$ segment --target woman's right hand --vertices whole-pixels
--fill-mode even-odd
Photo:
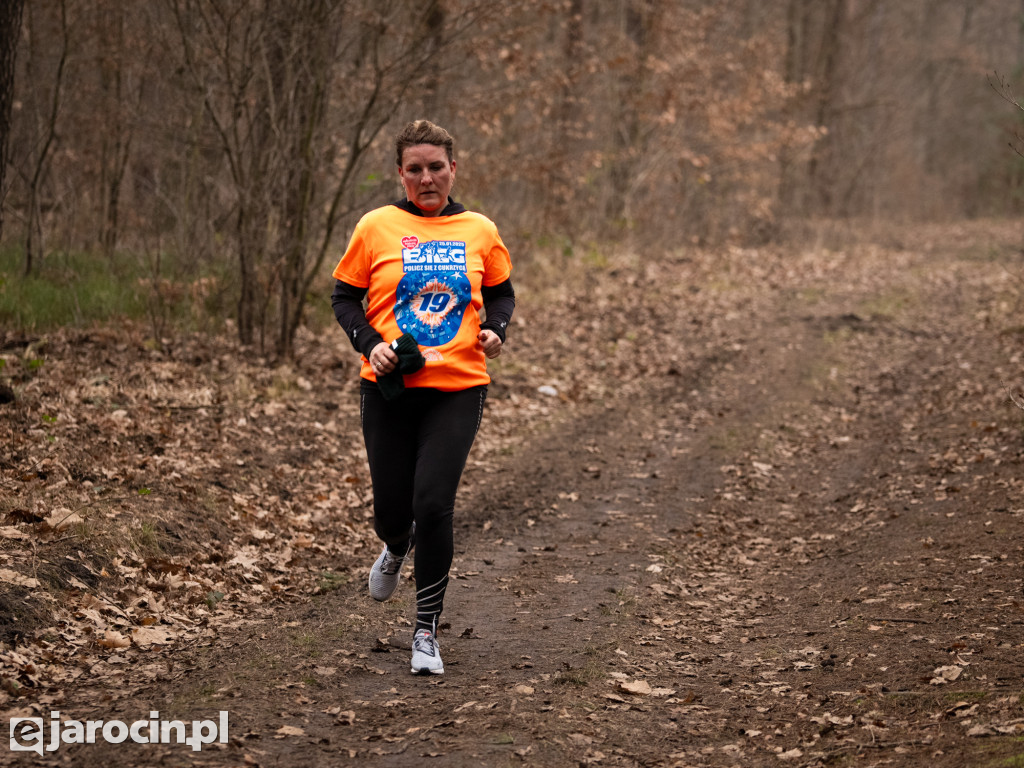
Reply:
[[[381,342],[375,346],[371,352],[369,359],[370,364],[376,374],[381,375],[387,374],[394,370],[398,363],[398,359],[397,355],[386,342]]]

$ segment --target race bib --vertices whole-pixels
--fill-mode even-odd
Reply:
[[[397,286],[394,314],[400,329],[413,335],[421,346],[435,347],[448,343],[456,336],[465,312],[471,301],[472,287],[466,272],[466,244],[458,241],[433,241],[421,243],[414,236],[402,237],[402,257],[405,274]]]

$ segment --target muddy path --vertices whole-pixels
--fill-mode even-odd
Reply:
[[[804,270],[781,258],[761,287],[739,279],[714,317],[652,303],[674,327],[644,352],[630,376],[573,408],[555,409],[500,457],[469,466],[456,518],[456,558],[441,638],[446,675],[429,679],[408,675],[413,589],[409,582],[385,605],[368,599],[362,564],[318,594],[287,596],[207,639],[124,671],[118,687],[85,681],[69,700],[77,715],[134,720],[152,709],[185,720],[230,712],[230,742],[192,753],[177,745],[87,745],[63,748],[52,763],[74,765],[669,766],[851,765],[1012,766],[1024,759],[1024,577],[1023,429],[1006,391],[1022,375],[1009,272],[1021,268],[1020,256],[1002,245],[997,258],[981,258],[978,248],[862,250]],[[650,275],[647,287],[692,282],[691,266],[681,262]],[[511,396],[498,385],[491,398]]]

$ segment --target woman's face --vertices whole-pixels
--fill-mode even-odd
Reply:
[[[444,147],[431,144],[420,144],[406,148],[403,153],[402,163],[398,170],[408,199],[420,209],[425,216],[438,216],[445,206],[455,179],[456,164],[454,160],[449,162],[446,151]]]

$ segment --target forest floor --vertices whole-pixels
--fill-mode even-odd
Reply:
[[[50,752],[2,751],[0,761],[19,765],[146,766],[903,766],[1007,768],[1024,765],[1024,415],[1012,402],[1024,381],[1024,261],[1021,226],[989,223],[887,231],[823,230],[807,248],[765,248],[558,263],[525,260],[518,270],[519,305],[456,508],[456,559],[440,639],[446,672],[431,678],[408,674],[414,589],[406,580],[391,601],[378,605],[365,592],[368,567],[378,553],[358,421],[354,357],[341,333],[305,339],[298,363],[276,369],[209,338],[154,344],[132,329],[0,338],[4,376],[18,399],[0,407],[0,663],[5,716],[79,721],[230,720],[228,741],[193,750],[184,744],[66,744]]]

